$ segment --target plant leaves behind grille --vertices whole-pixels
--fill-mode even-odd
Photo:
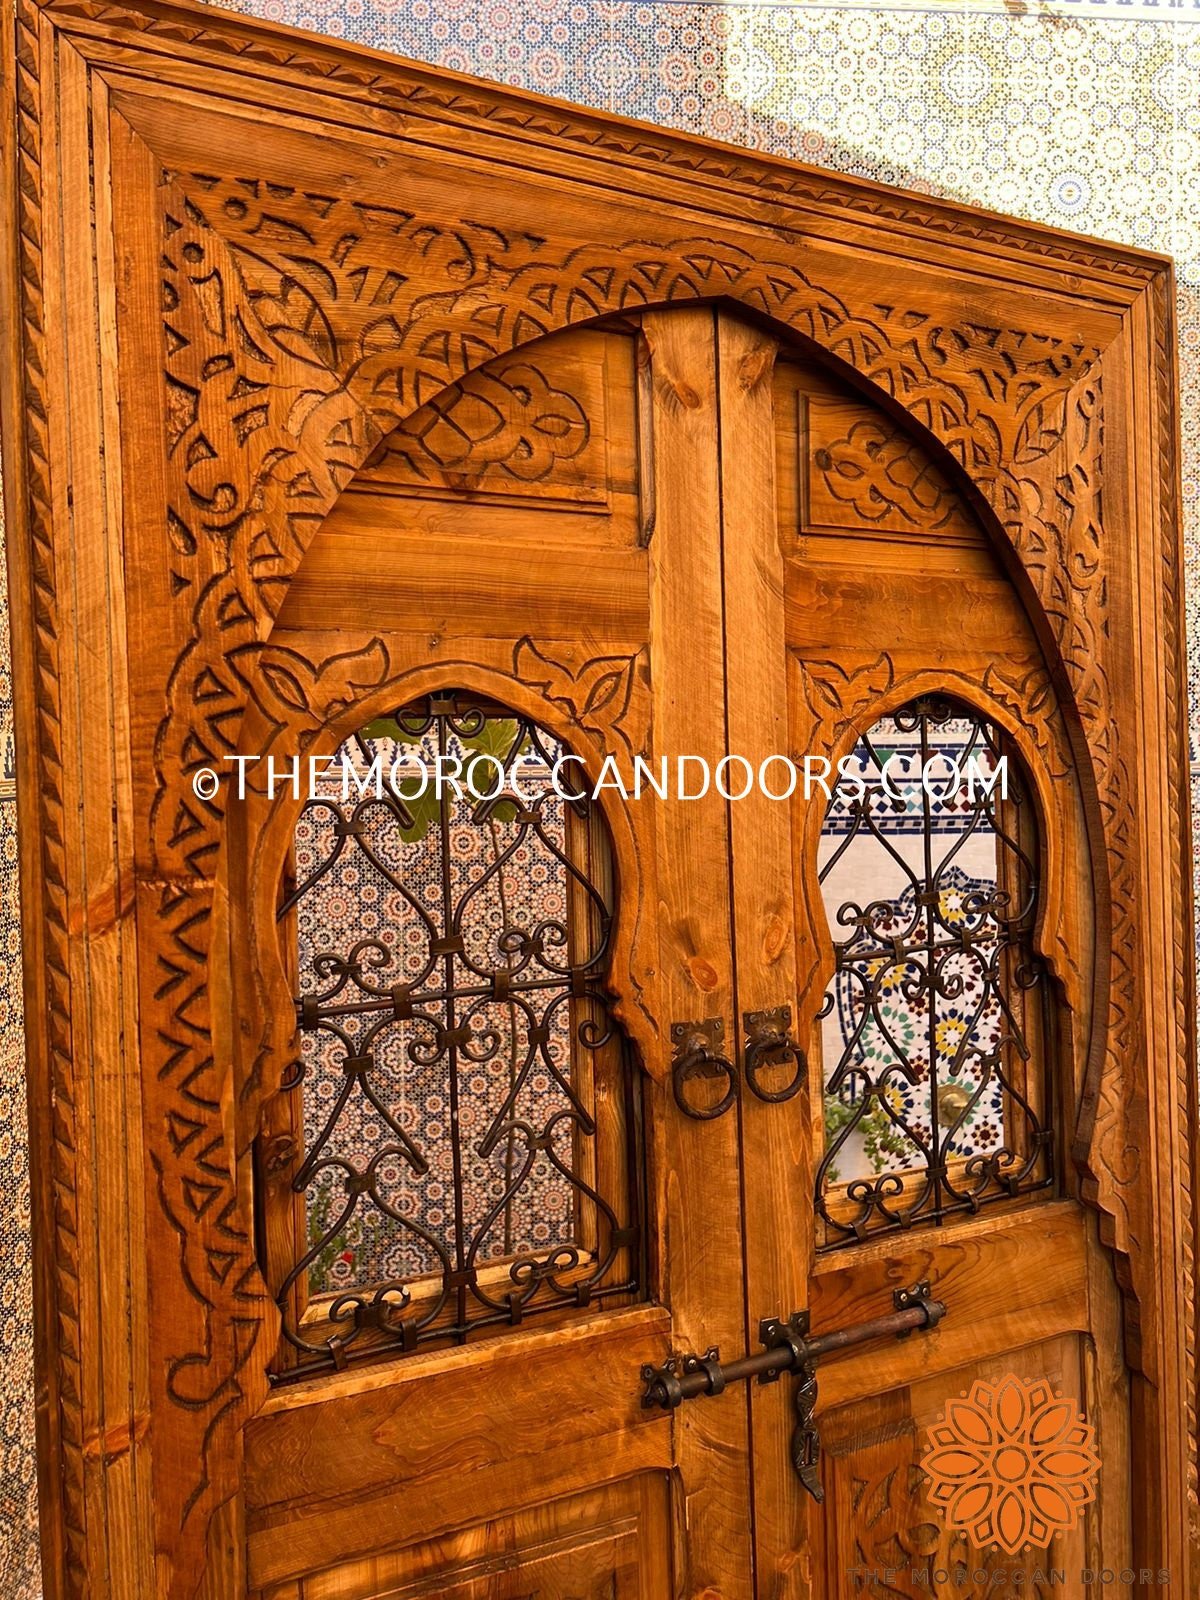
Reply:
[[[459,744],[483,757],[494,757],[506,771],[512,761],[529,750],[529,739],[524,737],[515,749],[518,726],[516,720],[488,719],[476,735],[455,734]],[[413,816],[412,826],[398,829],[405,843],[419,843],[440,818],[447,796],[438,797],[435,786],[427,782],[422,793],[422,781],[416,777],[399,781],[395,788]],[[424,737],[404,729],[393,715],[373,719],[361,731],[361,738],[371,742],[386,739],[405,747],[419,745]],[[496,784],[496,768],[488,761],[468,761],[459,780],[468,792],[477,792],[485,800]],[[511,824],[519,814],[515,801],[501,799],[488,814],[499,825]]]

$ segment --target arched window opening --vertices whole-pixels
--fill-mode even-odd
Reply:
[[[815,1177],[819,1243],[826,1250],[886,1231],[933,1223],[1052,1187],[1055,1178],[1048,1038],[1051,1010],[1044,966],[1033,944],[1039,901],[1037,825],[1029,788],[1016,752],[993,722],[954,699],[927,695],[880,719],[861,737],[832,792],[822,832],[819,862],[823,900],[835,948],[835,969],[822,1010],[824,1146]]]
[[[271,1107],[259,1142],[260,1246],[284,1322],[281,1375],[368,1356],[466,1340],[531,1317],[633,1299],[643,1280],[637,1206],[640,1132],[630,1048],[611,1018],[604,985],[611,956],[617,888],[609,834],[597,806],[579,791],[570,752],[529,719],[475,694],[435,694],[373,722],[349,739],[298,820],[280,911],[292,960],[300,1053]]]

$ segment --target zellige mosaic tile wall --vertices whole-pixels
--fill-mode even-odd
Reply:
[[[8,631],[7,573],[0,561],[0,1600],[36,1600],[41,1594],[37,1536],[37,1505],[34,1442],[34,1397],[31,1253],[27,1107],[25,1090],[11,675]],[[0,512],[0,541],[3,536],[3,516]]]

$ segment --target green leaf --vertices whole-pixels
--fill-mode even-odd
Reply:
[[[506,765],[519,754],[524,752],[528,745],[528,739],[523,739],[519,750],[513,748],[517,733],[517,720],[488,719],[478,734],[460,738],[465,749],[477,751],[483,754],[493,756]]]

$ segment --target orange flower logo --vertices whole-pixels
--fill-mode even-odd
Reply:
[[[1027,1548],[1044,1548],[1054,1534],[1075,1529],[1085,1507],[1095,1499],[1099,1466],[1094,1431],[1071,1402],[1056,1396],[1046,1380],[1025,1380],[1010,1373],[995,1384],[977,1380],[968,1396],[948,1402],[944,1415],[928,1430],[922,1468],[931,1481],[931,1500],[943,1511],[950,1526],[964,1531],[979,1548],[992,1543],[1011,1556]]]

